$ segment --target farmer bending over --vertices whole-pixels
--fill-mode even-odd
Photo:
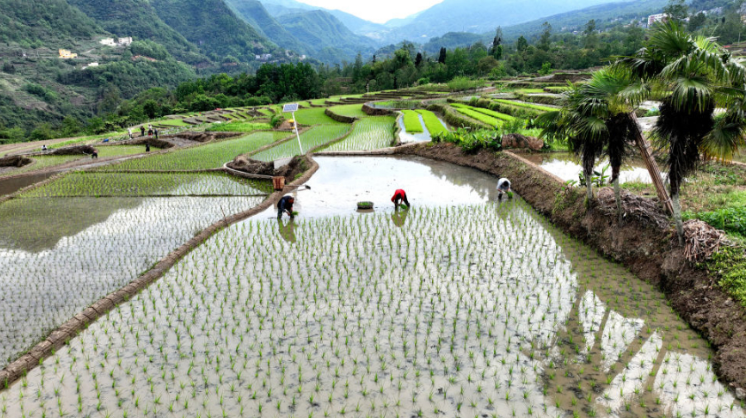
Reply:
[[[278,214],[276,218],[281,219],[283,215],[283,212],[285,212],[289,215],[291,219],[294,219],[293,208],[294,201],[294,197],[290,196],[285,196],[279,201],[277,206],[278,208]]]
[[[401,189],[397,189],[399,190],[396,190],[394,195],[391,199],[391,200],[395,205],[395,209],[398,209],[399,205],[403,202],[406,206],[408,208],[412,205],[408,202],[407,195],[405,191]]]
[[[507,193],[506,194],[511,192],[511,184],[509,180],[505,178],[501,178],[498,182],[497,184],[498,196],[498,200],[502,200],[503,193]]]

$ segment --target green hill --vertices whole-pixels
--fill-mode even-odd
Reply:
[[[70,6],[65,0],[0,0],[0,40],[7,45],[14,43],[23,48],[29,48],[45,46],[51,48],[61,48],[69,44],[71,40],[79,38],[87,38],[106,32],[97,23],[75,8]]]
[[[264,36],[279,46],[286,49],[290,49],[302,54],[309,54],[309,48],[300,42],[272,17],[261,2],[257,0],[226,0],[227,3],[237,15],[260,32]]]
[[[330,13],[319,10],[300,13],[288,14],[277,17],[277,21],[290,33],[297,39],[312,48],[314,57],[325,61],[325,56],[335,55],[351,61],[359,52],[365,55],[371,55],[375,49],[376,43],[371,39],[355,34]]]
[[[253,61],[256,54],[275,52],[277,47],[258,33],[256,29],[237,17],[223,0],[151,0],[150,2],[161,19],[191,42],[199,47],[202,52],[214,61],[220,61],[226,56],[230,55],[244,62]]]
[[[198,48],[192,44],[183,36],[163,22],[151,4],[149,0],[67,0],[71,5],[75,6],[109,32],[120,37],[131,37],[153,41],[162,45],[174,56],[183,61],[195,64],[204,61],[205,57],[199,53]]]

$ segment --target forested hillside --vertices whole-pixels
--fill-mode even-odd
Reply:
[[[283,48],[292,50],[302,54],[307,54],[309,50],[308,45],[304,45],[284,28],[279,22],[272,17],[259,0],[226,0],[226,3],[235,11],[236,15],[258,30],[264,36],[279,46]]]
[[[311,48],[316,56],[323,56],[323,51],[332,49],[339,51],[340,57],[349,60],[357,54],[362,53],[369,55],[373,52],[375,44],[373,40],[355,34],[328,12],[317,10],[299,13],[282,15],[277,18],[278,22],[297,39],[302,41]]]
[[[75,8],[70,6],[65,0],[0,0],[0,42],[7,44],[14,43],[23,48],[31,48],[45,46],[51,48],[67,45],[70,41],[79,38],[86,38],[105,33],[97,23]]]

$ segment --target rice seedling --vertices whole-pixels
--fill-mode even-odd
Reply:
[[[515,117],[494,111],[487,109],[478,107],[474,107],[459,103],[455,103],[451,105],[458,109],[468,109],[480,113],[505,121],[514,121]]]
[[[294,113],[298,124],[309,126],[318,125],[340,125],[341,123],[334,120],[325,114],[325,108],[312,108],[308,109],[301,109]],[[284,113],[283,116],[287,119],[292,119],[293,115],[290,113]]]
[[[494,127],[499,127],[503,125],[503,121],[499,119],[487,115],[465,107],[455,107],[454,105],[455,110],[462,114],[472,118],[485,124]]]
[[[414,134],[424,132],[421,119],[420,118],[419,113],[413,110],[403,110],[403,121],[406,132]]]
[[[258,123],[246,121],[233,121],[235,122],[223,123],[215,124],[211,125],[207,131],[214,132],[252,132],[262,130],[266,130],[268,131],[272,129],[268,123]]]
[[[322,125],[314,127],[300,135],[300,140],[303,146],[303,151],[307,152],[313,148],[320,146],[338,139],[345,135],[349,130],[352,125],[344,124],[337,124],[335,125]],[[291,157],[302,154],[297,141],[298,140],[290,140],[252,156],[253,159],[264,161],[275,161],[279,159]]]
[[[421,115],[424,122],[426,128],[431,136],[442,133],[447,132],[448,130],[443,122],[431,111],[422,109],[418,109],[417,112]]]
[[[372,150],[389,147],[391,146],[394,140],[394,130],[395,118],[386,116],[380,117],[368,117],[357,122],[354,126],[353,132],[343,140],[336,143],[324,149],[324,151]]]
[[[360,119],[364,118],[369,117],[362,109],[362,104],[353,104],[349,105],[334,106],[329,108],[331,112],[340,115],[344,116],[358,118]]]
[[[544,112],[548,112],[556,110],[556,108],[529,103],[509,100],[500,99],[496,99],[495,102],[512,106],[521,108],[525,108]]]
[[[53,182],[23,194],[23,198],[74,197],[143,197],[166,196],[247,196],[265,194],[270,194],[273,189],[272,185],[267,181],[240,179],[221,173],[196,174],[190,173],[164,174],[160,173],[146,174],[123,173],[116,175],[94,172],[76,172],[67,175]]]
[[[231,161],[238,155],[249,153],[284,138],[290,135],[286,132],[258,132],[236,139],[227,140],[151,156],[144,158],[128,160],[111,166],[102,167],[99,171],[184,171],[217,168],[221,167],[227,162]]]

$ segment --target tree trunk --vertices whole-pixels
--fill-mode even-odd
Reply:
[[[589,208],[593,199],[592,180],[593,175],[593,171],[591,170],[590,172],[586,170],[584,170],[587,189],[587,204]]]
[[[659,169],[657,163],[651,154],[647,143],[642,135],[637,119],[636,115],[633,111],[630,116],[634,122],[637,131],[635,137],[637,146],[640,150],[642,158],[648,170],[660,201],[666,211],[670,214],[674,213],[671,201],[669,198]]]
[[[617,177],[613,184],[614,184],[614,189],[615,197],[617,208],[618,221],[618,225],[621,226],[623,219],[623,207],[621,197],[620,179]]]
[[[673,212],[679,243],[682,247],[684,244],[684,235],[682,218],[680,202],[678,193],[676,193],[671,196],[672,200]]]

